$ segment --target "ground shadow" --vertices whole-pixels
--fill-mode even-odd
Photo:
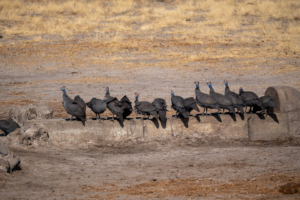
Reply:
[[[181,117],[180,118],[186,128],[188,128],[188,126],[189,118],[185,118]]]
[[[198,122],[201,122],[199,115],[201,114],[196,114],[195,117]]]
[[[228,113],[234,121],[236,121],[236,117],[235,113]]]
[[[151,120],[153,122],[157,129],[159,128],[159,124],[157,119],[155,118],[151,118],[153,119],[148,119]]]
[[[264,114],[258,113],[255,114],[261,119],[265,119],[265,118]]]
[[[241,119],[244,120],[245,119],[244,114],[240,113],[238,113]]]
[[[219,113],[211,113],[212,116],[216,118],[219,122],[222,122],[221,117],[220,119]]]
[[[268,113],[268,117],[269,115],[275,122],[279,123],[279,121],[276,114],[274,113]]]

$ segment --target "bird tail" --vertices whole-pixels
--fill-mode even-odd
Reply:
[[[157,114],[157,111],[153,111],[149,112],[149,113],[154,116],[158,121],[159,119],[159,118]]]
[[[166,121],[166,111],[164,110],[159,110],[158,112],[159,114],[159,118],[160,116],[161,121]]]
[[[265,109],[262,102],[259,100],[254,100],[257,105],[263,110]]]
[[[184,118],[188,118],[189,117],[189,113],[186,109],[182,108],[179,108],[179,112]]]
[[[85,123],[86,119],[83,117],[76,117],[78,121],[79,119],[83,124],[85,127]]]
[[[91,103],[89,102],[85,104],[87,105],[87,107],[91,108]]]
[[[269,102],[269,106],[275,109],[279,110],[277,106],[273,100],[270,100]]]
[[[118,112],[116,114],[120,121],[123,122],[124,121],[123,114]]]
[[[200,111],[196,103],[194,103],[190,105],[190,107],[199,112],[200,112]]]
[[[244,114],[244,107],[240,105],[235,105],[236,108],[243,114]]]

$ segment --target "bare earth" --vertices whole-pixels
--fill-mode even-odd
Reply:
[[[279,199],[300,199],[300,194],[284,194],[280,192],[280,186],[289,183],[300,183],[300,147],[291,141],[281,141],[270,143],[255,143],[231,141],[216,141],[212,143],[200,138],[185,137],[187,138],[173,138],[169,140],[142,142],[133,141],[104,143],[93,146],[87,146],[80,148],[61,147],[37,148],[16,148],[12,149],[22,160],[22,170],[16,171],[12,174],[1,173],[0,180],[0,186],[1,199],[150,199]]]

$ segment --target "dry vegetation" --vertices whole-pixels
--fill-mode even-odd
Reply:
[[[36,41],[43,39],[44,34],[64,36],[65,40],[72,35],[91,32],[96,33],[89,39],[95,42],[104,41],[114,44],[115,43],[124,42],[124,38],[130,37],[144,37],[148,40],[159,39],[171,39],[181,41],[189,45],[218,44],[232,44],[241,43],[242,47],[230,46],[223,52],[219,52],[212,58],[234,58],[242,56],[255,41],[259,43],[262,41],[272,43],[279,48],[283,48],[288,51],[299,51],[300,31],[300,1],[293,0],[256,1],[252,0],[238,1],[233,0],[221,1],[217,0],[195,1],[161,1],[136,0],[90,1],[81,0],[69,1],[17,0],[9,1],[5,0],[0,2],[1,32],[5,38],[12,38],[20,36],[31,36]],[[189,60],[194,61],[210,59],[211,48],[203,49],[203,54],[188,55]],[[101,38],[103,33],[106,38]],[[246,56],[251,57],[251,54]]]
[[[114,0],[110,1],[78,0],[49,1],[43,0],[2,0],[0,4],[0,33],[3,37],[0,49],[5,49],[10,45],[21,45],[24,51],[30,46],[39,49],[42,55],[47,54],[47,59],[58,59],[57,49],[65,55],[70,56],[77,67],[82,68],[86,64],[101,64],[107,66],[118,61],[119,66],[126,68],[154,66],[150,63],[130,62],[135,58],[146,53],[149,60],[156,59],[156,65],[172,68],[177,67],[185,68],[190,63],[201,63],[214,68],[220,73],[226,71],[237,74],[243,73],[249,74],[256,70],[258,76],[263,76],[270,72],[270,65],[273,75],[299,72],[299,63],[281,63],[274,59],[287,58],[297,59],[300,52],[300,0],[269,0],[265,1],[253,0],[211,0],[195,1],[165,0],[159,1],[151,0]],[[235,65],[228,68],[219,67],[218,63],[228,59],[235,60]],[[91,51],[87,59],[77,59],[79,53]],[[18,60],[19,64],[29,65],[30,60]],[[52,52],[42,52],[44,48],[43,44],[47,44],[47,49],[53,48]],[[130,55],[123,57],[120,53],[130,51]],[[12,59],[9,63],[15,63]],[[298,88],[297,84],[293,85]]]

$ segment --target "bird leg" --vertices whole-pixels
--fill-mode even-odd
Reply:
[[[114,121],[114,115],[113,113],[112,121]]]
[[[223,109],[223,116],[224,114],[224,107]]]

